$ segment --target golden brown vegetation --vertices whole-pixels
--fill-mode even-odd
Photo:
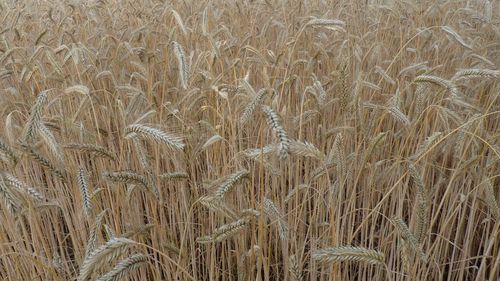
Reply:
[[[3,1],[0,5],[0,166],[0,280],[483,280],[496,281],[500,273],[500,208],[498,204],[500,165],[500,2],[484,0],[454,1],[287,1],[283,0],[213,1]]]

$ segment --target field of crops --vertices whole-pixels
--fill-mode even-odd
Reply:
[[[38,1],[0,1],[0,280],[110,281],[115,280],[311,281],[430,280],[455,281],[498,281],[500,273],[500,1],[479,0],[455,1],[240,0],[164,1],[160,0]]]

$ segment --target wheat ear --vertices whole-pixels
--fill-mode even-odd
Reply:
[[[279,159],[283,160],[287,158],[289,154],[291,140],[288,137],[287,133],[283,128],[281,124],[281,119],[277,113],[272,109],[268,106],[263,106],[262,109],[266,115],[268,125],[273,129],[277,136],[279,141],[278,150]]]
[[[211,235],[198,238],[197,241],[199,243],[204,243],[219,242],[223,241],[237,233],[248,226],[249,222],[248,218],[243,218],[231,223],[222,226],[214,231]]]
[[[82,197],[83,204],[83,208],[87,217],[89,217],[91,213],[91,202],[88,189],[87,172],[83,167],[78,168],[77,179],[78,184]]]
[[[23,142],[29,144],[33,142],[40,127],[41,123],[43,109],[47,99],[48,91],[42,91],[37,97],[35,104],[31,109],[27,124],[24,131],[24,135]]]
[[[90,255],[86,257],[80,269],[80,272],[77,278],[77,281],[85,281],[89,280],[92,274],[97,271],[123,253],[124,250],[131,246],[136,244],[136,242],[132,240],[124,238],[119,237],[110,239],[107,243],[95,249]]]
[[[246,170],[240,170],[228,176],[224,181],[217,189],[215,192],[215,196],[221,198],[223,198],[225,194],[231,190],[231,189],[235,184],[243,179],[247,178],[249,176],[249,172]]]
[[[131,137],[130,135],[133,133],[152,140],[162,142],[171,147],[178,150],[182,150],[185,146],[182,141],[180,137],[170,135],[158,129],[150,127],[140,124],[135,124],[127,126],[126,130],[127,137]]]
[[[174,41],[173,44],[174,53],[177,59],[178,63],[179,72],[179,76],[181,83],[182,87],[186,90],[188,86],[189,74],[189,67],[186,61],[186,57],[182,46],[178,43]]]
[[[361,247],[345,246],[341,246],[339,247],[334,247],[322,249],[315,251],[312,255],[313,259],[314,259],[321,263],[335,263],[347,261],[352,261],[363,262],[371,264],[377,264],[384,265],[385,256],[382,252],[374,250]]]
[[[97,281],[117,281],[124,277],[132,271],[136,270],[140,266],[144,263],[146,263],[149,261],[149,257],[145,255],[141,254],[137,254],[120,261],[113,269],[104,275],[97,279]]]

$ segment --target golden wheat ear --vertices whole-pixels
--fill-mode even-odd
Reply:
[[[275,132],[278,139],[278,155],[281,160],[283,160],[287,158],[289,154],[291,140],[289,139],[288,135],[284,129],[281,124],[281,119],[277,113],[269,106],[262,106],[261,108],[266,115],[268,124],[273,130]]]
[[[312,258],[321,263],[334,263],[350,261],[363,262],[370,264],[375,264],[384,265],[385,256],[382,252],[374,250],[361,247],[347,246],[342,246],[338,247],[334,247],[322,249],[316,251],[312,254]]]
[[[97,279],[97,281],[115,281],[120,280],[131,272],[137,270],[141,266],[149,261],[149,257],[145,255],[141,254],[136,254],[120,261],[113,269]]]
[[[138,244],[134,241],[126,238],[116,237],[118,238],[113,238],[108,241],[103,245],[95,249],[90,255],[86,257],[82,264],[80,268],[80,272],[77,278],[77,281],[86,281],[90,279],[93,273],[97,272],[103,267],[108,264],[119,256],[128,248],[132,246]]]

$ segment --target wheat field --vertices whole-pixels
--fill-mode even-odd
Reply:
[[[500,276],[500,1],[479,0],[431,1],[262,0],[224,1],[101,0],[97,1],[0,1],[0,280],[136,280],[259,280],[390,280],[497,281]]]

